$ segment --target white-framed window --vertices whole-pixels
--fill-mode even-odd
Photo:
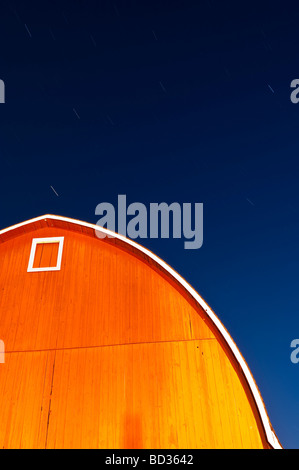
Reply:
[[[62,253],[63,249],[64,237],[50,237],[48,238],[34,238],[32,242],[30,255],[27,272],[55,271],[60,270],[61,266]]]

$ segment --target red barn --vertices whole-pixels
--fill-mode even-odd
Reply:
[[[261,396],[246,363],[229,334],[212,310],[187,282],[164,262],[148,250],[118,234],[100,239],[95,232],[109,233],[99,226],[59,216],[45,215],[0,231],[0,339],[5,348],[5,360],[0,366],[0,448],[146,448],[150,449],[189,448],[281,448],[269,421]]]

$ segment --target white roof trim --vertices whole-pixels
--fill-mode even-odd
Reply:
[[[111,238],[115,238],[119,239],[143,253],[153,260],[181,284],[198,303],[200,305],[217,328],[228,345],[240,366],[245,376],[257,406],[268,442],[273,448],[278,449],[282,448],[271,426],[264,404],[259,391],[251,373],[247,365],[235,343],[224,326],[213,311],[197,292],[178,273],[165,262],[149,250],[128,238],[97,225],[70,218],[47,214],[49,215],[40,216],[12,226],[0,231],[0,236],[7,232],[29,224],[43,220],[51,219],[79,225],[101,232]]]

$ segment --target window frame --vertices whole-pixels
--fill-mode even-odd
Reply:
[[[33,238],[32,242],[27,272],[36,272],[55,271],[59,271],[61,268],[62,253],[63,251],[64,237],[48,237],[46,238]],[[34,268],[33,266],[36,252],[36,248],[38,244],[45,244],[48,243],[59,243],[56,266],[50,267],[44,267]]]

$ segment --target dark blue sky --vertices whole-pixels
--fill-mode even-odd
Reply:
[[[248,363],[263,397],[271,422],[283,446],[287,448],[299,448],[299,407],[298,403],[299,365],[290,361],[290,342],[299,335],[298,286],[298,242],[299,106],[290,102],[290,82],[299,76],[299,36],[298,19],[299,7],[285,1],[225,1],[221,0],[175,1],[7,1],[1,2],[0,27],[0,77],[6,84],[6,103],[0,105],[0,147],[1,163],[0,186],[0,229],[47,212],[96,223],[95,206],[101,202],[117,203],[117,194],[127,194],[128,204],[137,201],[147,205],[151,202],[202,202],[204,206],[204,244],[199,250],[183,250],[183,240],[136,240],[156,253],[181,274],[207,301],[231,334]],[[59,196],[50,189],[52,184]]]

